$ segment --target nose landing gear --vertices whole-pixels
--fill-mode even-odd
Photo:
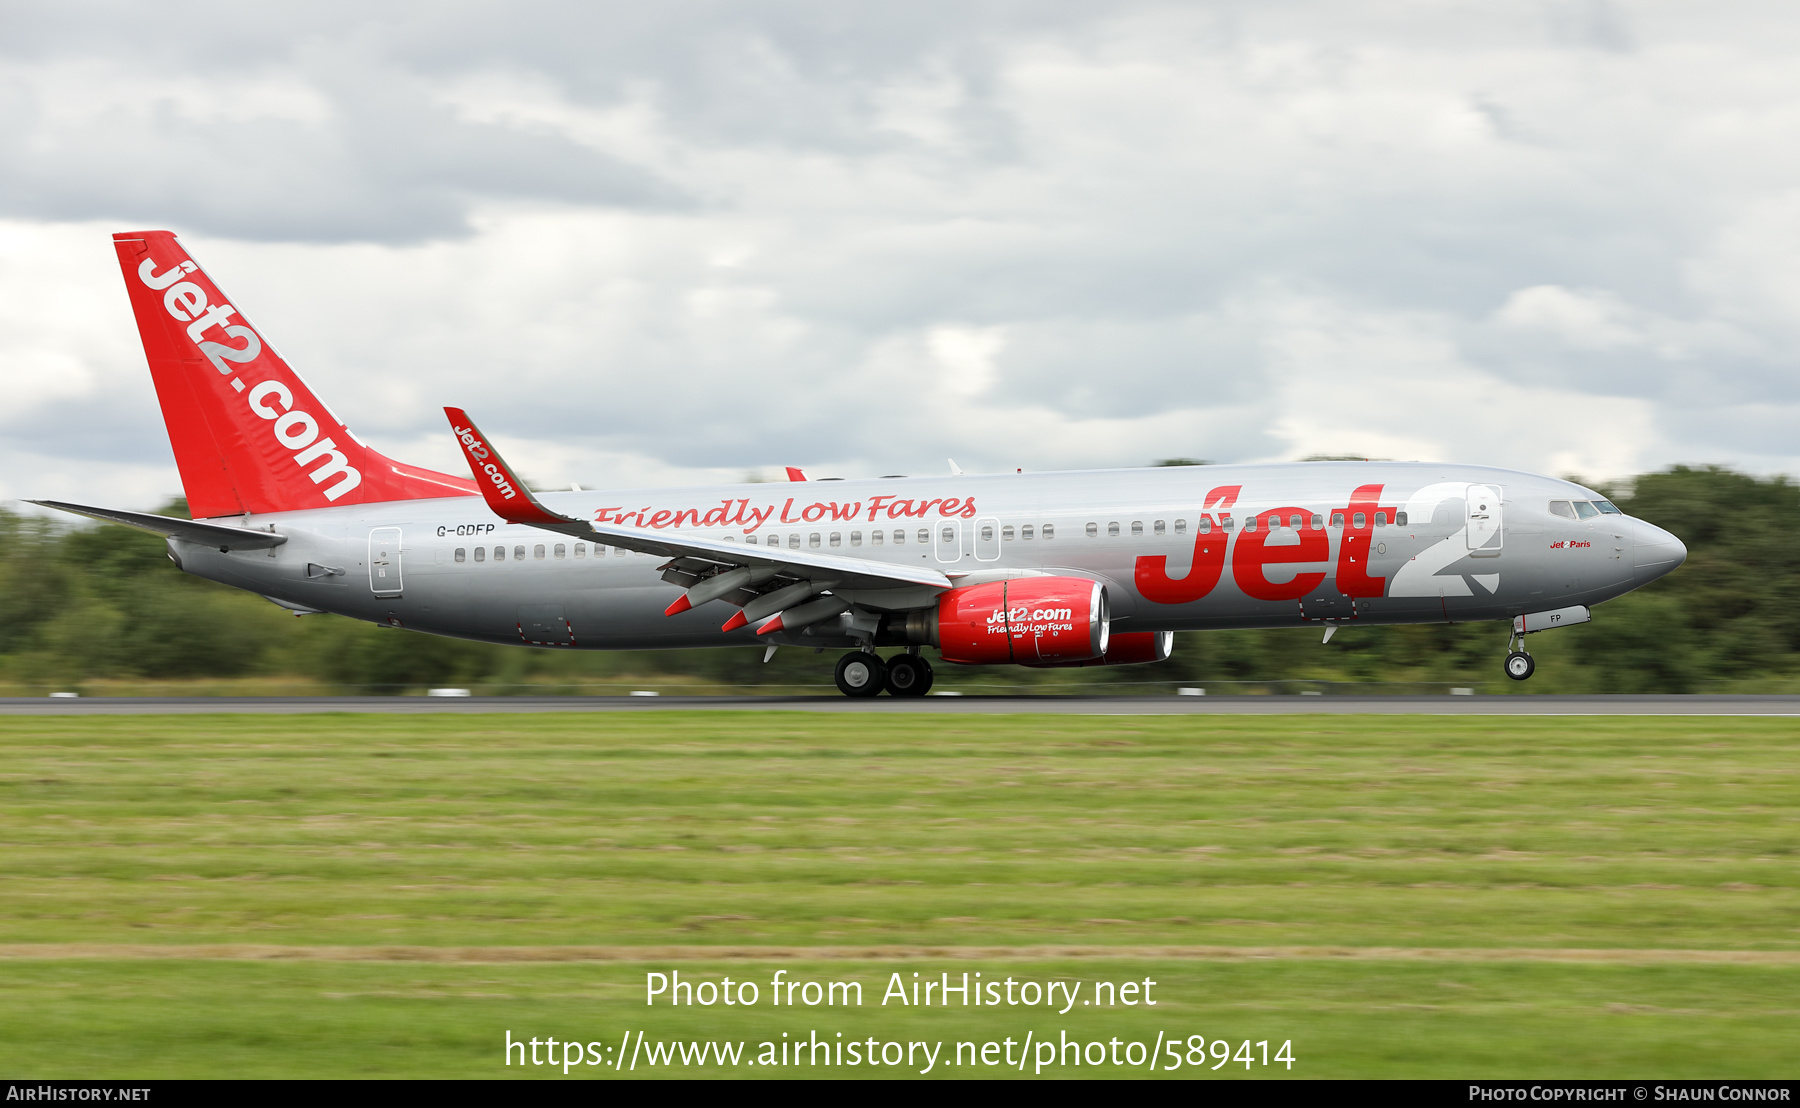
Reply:
[[[1508,652],[1503,663],[1503,670],[1509,678],[1518,681],[1524,681],[1531,677],[1535,670],[1535,662],[1529,654],[1523,650],[1524,633],[1516,623],[1507,643]]]

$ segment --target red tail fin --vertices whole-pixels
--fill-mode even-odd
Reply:
[[[115,233],[114,240],[192,516],[202,518],[398,500],[473,495],[478,490],[470,480],[394,461],[361,443],[252,327],[167,231]]]

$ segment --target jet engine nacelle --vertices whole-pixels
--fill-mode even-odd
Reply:
[[[1124,632],[1111,634],[1108,645],[1100,657],[1086,660],[1048,663],[1033,663],[1033,668],[1052,668],[1142,664],[1162,661],[1172,656],[1173,634],[1171,630],[1151,632]]]
[[[1035,664],[1084,661],[1104,656],[1111,636],[1105,586],[1096,581],[1071,577],[1027,577],[954,589],[938,597],[937,644],[945,661],[966,664]]]

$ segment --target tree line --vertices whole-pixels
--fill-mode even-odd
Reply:
[[[1791,541],[1800,520],[1800,488],[1783,476],[1761,478],[1718,467],[1680,466],[1601,489],[1622,509],[1672,531],[1690,548],[1688,563],[1666,578],[1596,609],[1593,623],[1530,638],[1539,669],[1531,682],[1516,687],[1499,673],[1507,630],[1502,623],[1343,628],[1327,646],[1316,629],[1182,633],[1170,661],[1153,665],[1042,671],[938,666],[940,688],[1001,691],[1005,687],[1170,691],[1182,685],[1233,693],[1269,682],[1319,681],[1370,687],[1398,682],[1479,687],[1491,692],[1800,691],[1800,624],[1789,616],[1800,596],[1800,547]],[[213,682],[253,692],[280,682],[323,691],[400,692],[446,685],[489,691],[600,691],[616,685],[706,689],[749,686],[784,692],[829,685],[832,656],[789,647],[765,666],[760,648],[664,651],[576,652],[506,647],[411,634],[328,614],[298,618],[260,598],[182,573],[170,563],[161,538],[117,526],[77,526],[0,510],[0,684],[13,693],[162,682]],[[186,516],[178,500],[162,513]]]

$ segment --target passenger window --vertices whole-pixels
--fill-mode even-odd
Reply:
[[[1010,541],[1014,539],[1014,529],[1012,525],[1005,525],[1002,530],[1002,541]]]
[[[1551,514],[1558,517],[1568,519],[1575,519],[1574,509],[1569,501],[1550,501],[1549,506]]]
[[[952,543],[955,539],[955,528],[946,525],[941,532],[941,540],[945,543]]]
[[[1139,537],[1143,535],[1144,531],[1142,521],[1133,521],[1131,525],[1131,534],[1135,537]]]
[[[1325,525],[1324,517],[1320,514],[1315,513],[1312,518],[1312,527],[1316,530],[1320,530],[1324,529]]]
[[[1034,536],[1034,529],[1033,525],[1022,525],[1020,532],[1022,540],[1031,540]]]
[[[1256,531],[1257,517],[1253,515],[1247,519],[1243,530],[1247,533],[1252,533]]]
[[[893,543],[896,545],[901,545],[905,543],[906,539],[906,531],[897,528],[893,533]]]
[[[841,533],[834,532],[830,534],[828,542],[831,547],[840,547],[842,543]]]
[[[1601,513],[1591,504],[1584,501],[1574,501],[1574,507],[1580,520],[1585,520],[1597,517]]]
[[[1166,525],[1164,520],[1157,520],[1153,522],[1152,529],[1153,534],[1159,536],[1166,534]]]
[[[1374,524],[1377,528],[1384,527],[1387,522],[1387,513],[1378,511],[1374,515]]]
[[[456,548],[453,557],[455,563],[462,563],[466,561],[466,548]]]
[[[801,536],[797,533],[793,533],[788,536],[788,547],[791,549],[800,549]]]
[[[853,547],[859,547],[862,543],[863,534],[859,531],[854,531],[850,533],[850,545]]]
[[[585,557],[586,551],[586,545],[583,543],[574,543],[573,556],[577,558],[581,558]]]
[[[1118,537],[1120,534],[1120,525],[1117,521],[1113,521],[1108,524],[1107,532],[1109,537]]]
[[[884,544],[885,532],[880,530],[871,531],[870,538],[872,545],[879,546]]]
[[[1408,518],[1407,513],[1403,511],[1396,512],[1396,526],[1408,526]]]
[[[1361,530],[1367,526],[1367,518],[1365,513],[1361,512],[1355,512],[1352,518],[1352,524],[1354,529]]]
[[[1288,522],[1289,528],[1297,532],[1301,529],[1303,522],[1303,517],[1297,513],[1290,516]]]
[[[722,537],[722,541],[727,542],[736,542],[736,537],[728,534]]]
[[[474,549],[474,562],[485,562],[486,548],[478,547]]]
[[[1596,508],[1603,514],[1624,514],[1619,509],[1610,502],[1605,500],[1599,500],[1593,502]]]
[[[994,531],[992,524],[984,524],[980,529],[980,537],[982,541],[989,542],[993,541]],[[950,533],[946,531],[946,539],[949,539]]]
[[[1181,535],[1185,534],[1186,528],[1186,523],[1185,519],[1177,519],[1174,523],[1174,534]]]
[[[514,547],[513,555],[514,561],[521,561],[525,559],[526,555],[526,549],[522,544]],[[542,546],[538,547],[539,557],[542,557]]]
[[[498,546],[494,548],[494,560],[498,562],[506,560],[506,548],[502,546]]]
[[[1055,534],[1055,529],[1053,524],[1044,524],[1041,529],[1042,538],[1047,541],[1053,539]]]
[[[1334,528],[1343,528],[1345,521],[1344,512],[1332,512],[1330,525]]]
[[[1212,530],[1212,519],[1208,516],[1202,516],[1199,522],[1197,529],[1200,534],[1210,534]]]
[[[1235,524],[1232,516],[1228,514],[1221,514],[1221,526],[1223,530],[1228,532],[1234,529]]]
[[[820,533],[811,533],[808,537],[808,547],[814,549],[818,549],[821,545],[821,537]]]
[[[1090,538],[1094,538],[1098,536],[1098,524],[1090,521],[1086,526],[1086,535]]]
[[[554,546],[553,554],[556,559],[562,559],[566,557],[566,549],[564,544],[559,543]]]
[[[921,528],[917,532],[916,537],[918,544],[929,544],[930,538],[928,529]],[[947,533],[946,539],[951,538]]]

